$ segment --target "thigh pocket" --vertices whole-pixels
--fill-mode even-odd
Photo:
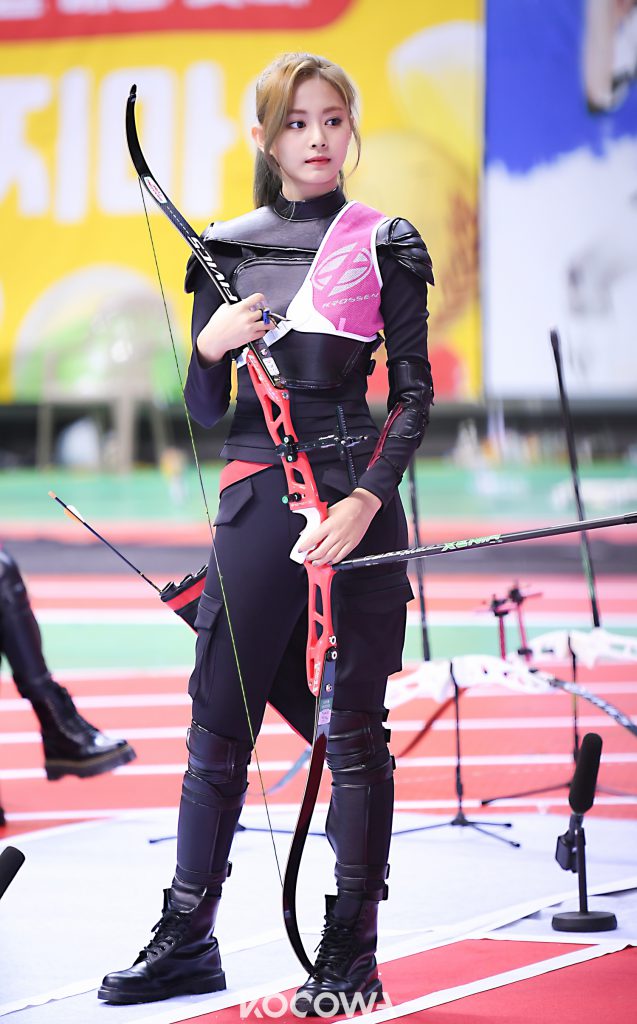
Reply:
[[[217,526],[232,523],[238,516],[241,511],[250,501],[253,495],[253,484],[251,478],[247,477],[225,488],[221,493],[219,507],[214,523]]]
[[[404,570],[361,570],[338,574],[338,601],[351,604],[361,611],[382,613],[395,610],[408,603],[414,596],[410,583]]]
[[[215,646],[214,639],[223,609],[223,602],[220,598],[210,595],[203,591],[200,597],[194,627],[197,634],[195,665],[189,680],[188,693],[193,700],[198,697],[205,699],[211,688],[214,671],[215,653]]]
[[[413,596],[412,589],[404,571],[392,571],[366,578],[362,569],[361,575],[343,573],[336,591],[336,630],[339,642],[339,662],[347,662],[347,672],[388,675],[400,670],[405,636],[406,606]]]

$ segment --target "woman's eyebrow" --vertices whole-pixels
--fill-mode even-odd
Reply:
[[[343,111],[345,108],[342,106],[331,106],[323,109],[322,114],[326,114],[332,112],[339,111]],[[288,116],[292,114],[299,114],[304,115],[308,113],[308,111],[296,108],[293,108],[288,111]]]

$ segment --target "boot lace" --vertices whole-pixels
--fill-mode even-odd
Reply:
[[[139,956],[147,956],[151,958],[155,958],[164,953],[169,949],[179,944],[185,937],[191,916],[189,912],[174,910],[165,912],[162,917],[152,928],[154,936],[141,952]]]
[[[98,730],[87,721],[78,711],[70,694],[66,688],[60,686],[58,691],[49,697],[49,707],[58,725],[62,729],[67,723],[71,723],[74,730],[92,740]]]
[[[320,942],[317,947],[318,951],[315,964],[315,972],[326,970],[336,971],[347,965],[348,961],[356,946],[356,936],[352,927],[334,922],[329,920],[324,928]]]

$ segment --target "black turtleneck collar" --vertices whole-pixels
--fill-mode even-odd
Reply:
[[[287,200],[280,191],[273,205],[275,211],[282,219],[297,221],[313,220],[330,217],[338,212],[347,202],[346,198],[341,187],[337,187],[326,194],[302,201]]]

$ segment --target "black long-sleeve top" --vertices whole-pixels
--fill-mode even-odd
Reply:
[[[328,227],[347,201],[339,188],[325,195],[303,202],[290,202],[280,195],[273,206],[261,208],[235,220],[215,224],[203,234],[204,243],[236,293],[241,299],[258,290],[265,295],[269,308],[282,316],[304,279]],[[289,386],[291,418],[300,441],[306,441],[337,432],[336,405],[343,407],[349,435],[368,435],[354,450],[356,455],[373,454],[379,435],[366,402],[367,381],[374,345],[345,338],[291,331],[272,345],[272,353]],[[427,282],[433,283],[430,257],[416,229],[402,219],[383,224],[376,239],[382,283],[380,305],[390,378],[389,413],[401,402],[404,377],[418,376],[419,421],[425,425],[433,391],[427,352]],[[202,268],[192,257],[186,275],[186,290],[194,292],[192,326],[193,350],[185,391],[188,408],[194,419],[203,426],[213,426],[223,417],[230,404],[231,358],[228,352],[219,363],[204,367],[197,353],[196,338],[223,300]],[[229,433],[220,455],[224,458],[275,464],[279,461],[246,367],[238,369],[236,406]],[[422,431],[391,429],[371,467],[361,475],[358,483],[386,504],[392,497],[409,460],[422,438]],[[312,463],[335,458],[334,448],[310,452]],[[392,382],[392,368],[401,366],[400,370]]]

